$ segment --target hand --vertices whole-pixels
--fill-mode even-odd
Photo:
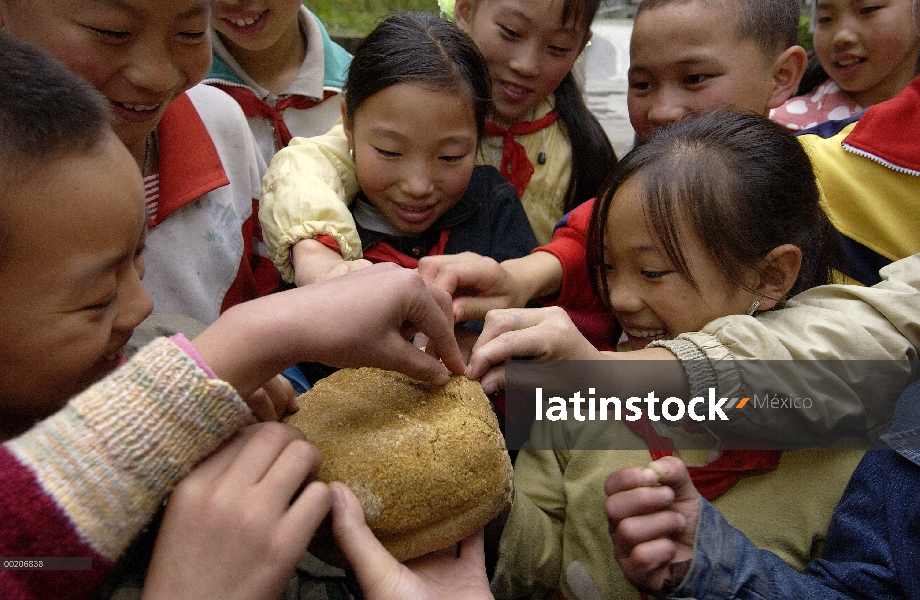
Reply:
[[[418,600],[454,599],[458,600],[492,598],[486,573],[482,531],[461,542],[459,557],[454,546],[401,564],[380,544],[366,524],[360,504],[348,486],[334,481],[330,486],[333,495],[332,518],[332,530],[337,542],[354,570],[365,598],[369,600],[401,600],[408,597]]]
[[[378,264],[336,279],[270,295],[232,307],[192,342],[203,359],[219,377],[232,384],[244,398],[265,381],[289,366],[302,361],[315,361],[332,366],[345,367],[373,366],[402,372],[417,379],[438,384],[446,383],[450,372],[463,375],[465,367],[453,333],[449,294],[424,280],[416,271],[389,264]],[[418,331],[430,338],[425,352],[418,351],[409,341]]]
[[[326,484],[314,481],[302,489],[305,482],[314,478],[320,467],[320,453],[304,440],[302,434],[292,427],[275,423],[263,423],[246,428],[189,474],[177,487],[169,499],[154,551],[144,588],[143,600],[215,598],[247,600],[279,598],[284,590],[316,529],[330,508],[331,495]]]
[[[527,356],[542,360],[593,360],[606,358],[589,341],[582,336],[564,310],[558,307],[547,308],[494,310],[487,313],[483,331],[473,348],[466,374],[470,378],[479,380],[487,394],[504,387],[504,367],[502,363],[510,358]]]
[[[608,498],[605,503],[616,558],[628,581],[641,590],[649,593],[668,592],[677,589],[689,569],[693,556],[694,542],[701,512],[701,500],[682,461],[674,457],[665,457],[651,463],[646,468],[630,467],[612,473],[606,480],[605,487]]]
[[[493,259],[469,252],[459,254],[422,257],[419,262],[418,271],[424,278],[445,290],[453,296],[453,311],[455,323],[470,320],[482,320],[489,310],[501,308],[523,307],[530,298],[523,296],[503,266]]]
[[[371,265],[370,261],[362,259],[347,261],[337,252],[314,239],[307,239],[299,241],[292,247],[291,258],[292,265],[295,271],[295,285],[300,287],[321,281],[330,280],[367,267]]]
[[[246,402],[252,410],[256,418],[260,421],[278,421],[284,414],[296,412],[298,408],[295,391],[291,383],[283,375],[277,375],[247,397]]]

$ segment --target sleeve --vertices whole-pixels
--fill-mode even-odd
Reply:
[[[344,259],[349,260],[361,258],[362,248],[348,204],[358,191],[355,169],[341,120],[326,135],[311,138],[294,138],[287,148],[280,150],[273,158],[262,182],[259,218],[268,254],[286,281],[292,282],[294,274],[289,261],[289,249],[299,241],[325,235],[332,237],[338,244]]]
[[[568,309],[597,312],[606,312],[606,309],[593,290],[587,268],[587,238],[590,219],[594,204],[593,199],[583,203],[562,218],[556,226],[550,243],[535,250],[549,253],[556,257],[562,265],[563,274],[559,296],[553,299],[546,299],[548,304],[562,306]]]
[[[812,390],[814,405],[805,409],[740,411],[728,421],[710,422],[718,430],[761,438],[778,436],[798,440],[800,444],[826,443],[829,433],[875,438],[891,419],[898,397],[912,378],[912,365],[917,364],[920,340],[920,254],[895,262],[881,270],[882,282],[870,288],[848,285],[831,285],[814,288],[791,299],[783,309],[754,316],[737,315],[716,319],[698,332],[683,334],[674,340],[653,344],[668,347],[682,360],[694,395],[714,378],[720,397],[780,398],[805,397]]]
[[[207,377],[196,361],[168,339],[160,338],[138,352],[134,359],[72,400],[64,408],[20,436],[4,444],[0,456],[0,556],[90,556],[93,560],[92,571],[22,571],[0,570],[0,598],[87,597],[161,505],[165,497],[188,472],[240,428],[255,421],[250,410],[229,383]]]
[[[775,554],[758,548],[739,531],[728,524],[718,511],[704,499],[694,547],[694,559],[690,570],[671,598],[695,597],[701,600],[725,598],[751,599],[776,598],[820,598],[830,600],[903,598],[907,590],[901,589],[894,559],[888,511],[893,508],[885,492],[889,484],[887,473],[894,471],[891,461],[900,460],[895,452],[881,450],[868,452],[856,470],[833,517],[822,558],[812,561],[803,573],[796,572]],[[916,465],[911,465],[913,472],[912,480],[915,490],[918,479]],[[911,511],[916,519],[916,503],[907,502],[915,506]]]
[[[516,458],[514,477],[515,497],[499,543],[498,563],[490,586],[496,597],[517,598],[554,590],[558,587],[561,573],[563,527],[566,509],[566,500],[562,470],[555,453],[548,450],[522,450]]]

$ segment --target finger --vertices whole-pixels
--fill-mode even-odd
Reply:
[[[686,519],[679,513],[668,510],[622,519],[610,534],[618,557],[622,553],[631,554],[631,549],[647,542],[665,538],[669,539],[682,533],[686,526]]]
[[[315,533],[332,506],[332,492],[327,484],[317,481],[313,481],[301,492],[285,515],[280,529],[290,535],[288,544],[299,550],[296,556],[298,561],[302,556]]]
[[[610,496],[619,492],[633,489],[639,487],[645,487],[657,485],[659,481],[660,474],[650,468],[644,467],[626,467],[613,472],[608,476],[605,482],[605,493]]]
[[[480,382],[486,395],[494,392],[505,388],[506,384],[505,371],[505,365],[501,365],[492,368],[481,377]]]
[[[635,546],[627,557],[617,557],[617,559],[626,577],[630,582],[647,591],[655,592],[662,589],[671,561],[676,557],[676,547],[672,540],[661,538]]]
[[[266,502],[282,501],[286,508],[298,491],[308,482],[316,478],[322,462],[320,453],[318,449],[304,440],[294,439],[284,446],[262,479],[260,485]]]
[[[484,562],[485,558],[484,549],[484,529],[480,530],[461,541],[460,559],[466,562],[478,565]]]
[[[677,499],[684,499],[695,498],[697,495],[697,491],[691,480],[685,464],[679,458],[672,456],[666,456],[649,464],[649,469],[654,471],[658,474],[660,483],[673,488]]]
[[[674,498],[674,490],[667,486],[653,486],[651,487],[640,487],[622,491],[608,497],[605,502],[605,512],[610,520],[616,522],[635,516],[648,514],[671,508]]]
[[[502,296],[459,296],[454,298],[453,305],[454,318],[458,322],[473,320],[484,320],[488,312],[492,310],[508,309],[509,305],[507,299]]]
[[[266,383],[263,387],[271,400],[275,413],[279,419],[288,409],[295,399],[295,392],[293,386],[287,378],[281,375],[277,375]]]
[[[363,589],[377,588],[378,583],[388,578],[393,571],[399,568],[399,564],[376,538],[366,524],[361,506],[351,489],[341,482],[333,482],[329,484],[332,495],[332,529],[334,537],[341,550],[357,575]]]
[[[463,374],[466,368],[453,332],[453,316],[450,295],[431,284],[426,284],[430,300],[423,295],[414,303],[409,315],[409,320],[418,330],[429,338],[429,345],[450,372],[457,374]]]
[[[266,422],[277,421],[278,417],[272,400],[264,388],[261,387],[247,397],[246,402],[252,411],[257,420],[261,422]]]
[[[261,424],[255,424],[243,428],[195,468],[180,484],[188,484],[195,480],[206,482],[211,482],[215,480],[222,474],[226,472],[239,454],[253,438],[262,426]]]
[[[228,485],[239,487],[246,484],[254,484],[262,480],[281,453],[292,442],[296,440],[304,440],[303,432],[295,428],[284,424],[270,422],[263,424],[247,442],[244,449],[238,453],[228,471]]]

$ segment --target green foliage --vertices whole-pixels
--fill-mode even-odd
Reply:
[[[799,25],[799,33],[798,37],[799,43],[807,52],[813,48],[813,34],[809,31],[810,17],[809,15],[804,14],[800,16]]]
[[[365,35],[371,31],[379,21],[392,12],[424,12],[438,15],[439,11],[437,0],[305,0],[305,5],[323,22],[330,34],[337,35]]]

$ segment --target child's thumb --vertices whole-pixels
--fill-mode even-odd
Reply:
[[[366,523],[360,503],[350,488],[341,482],[333,482],[328,485],[332,493],[332,531],[336,541],[355,573],[363,590],[375,590],[383,586],[390,575],[396,571],[398,563],[376,538]]]

